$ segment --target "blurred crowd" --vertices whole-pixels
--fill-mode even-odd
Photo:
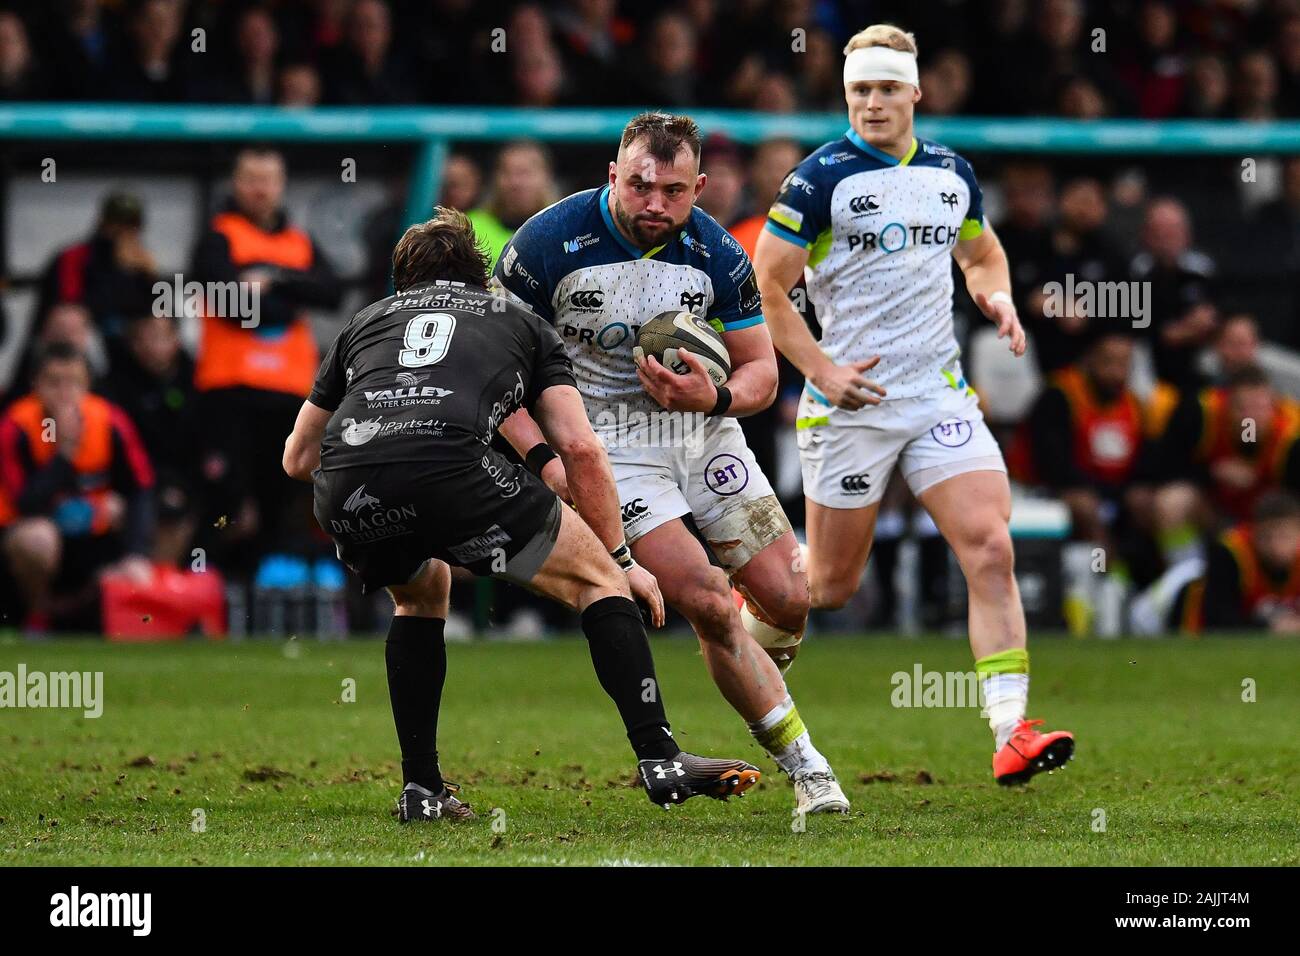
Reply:
[[[0,588],[33,634],[53,627],[99,630],[102,580],[110,576],[148,591],[161,569],[220,573],[244,583],[263,572],[267,557],[287,550],[303,562],[330,554],[311,517],[309,496],[280,467],[283,444],[318,368],[320,350],[306,309],[337,309],[343,289],[327,259],[308,234],[288,220],[282,205],[287,173],[280,153],[254,146],[238,153],[229,193],[196,240],[181,289],[161,274],[146,246],[147,210],[138,196],[120,191],[104,197],[93,234],[54,253],[41,279],[38,302],[0,418],[0,518],[6,562]],[[223,601],[200,577],[188,583],[166,576],[181,598]],[[181,345],[182,323],[198,323],[202,346],[193,357]],[[333,587],[343,576],[335,566],[322,573]],[[208,608],[190,607],[191,624]]]
[[[0,6],[0,100],[109,100],[283,105],[477,103],[535,106],[656,104],[665,108],[727,107],[782,112],[834,109],[841,103],[841,46],[862,23],[897,20],[921,37],[922,112],[937,114],[1112,116],[1269,119],[1300,112],[1300,6],[1292,0],[954,0],[930,3],[878,0],[691,0],[653,5],[621,0],[555,0],[549,3],[461,0],[8,0]]]
[[[656,8],[602,0],[491,5],[458,0],[229,3],[169,0],[108,4],[70,0],[42,5],[6,4],[0,14],[0,97],[251,103],[459,103],[720,106],[774,110],[843,109],[838,53],[844,34],[872,19],[895,17],[921,36],[923,112],[1271,118],[1295,114],[1300,92],[1300,2],[778,3],[695,0]],[[1012,264],[1015,302],[1032,338],[1026,399],[1011,410],[994,402],[1009,385],[1000,367],[967,366],[1020,487],[1065,503],[1072,540],[1106,555],[1108,583],[1122,582],[1131,628],[1153,632],[1221,627],[1300,631],[1300,405],[1263,353],[1300,342],[1300,156],[1261,161],[1262,181],[1243,186],[1236,168],[1212,160],[1107,162],[1076,159],[990,161],[976,160],[987,208]],[[160,571],[219,569],[231,585],[223,599],[238,608],[264,583],[338,587],[342,577],[311,513],[310,489],[283,476],[279,453],[328,337],[307,314],[333,316],[349,283],[368,301],[389,294],[390,254],[404,212],[399,198],[373,212],[363,230],[367,266],[345,283],[311,235],[284,212],[285,157],[262,146],[238,152],[229,186],[196,238],[184,280],[255,287],[259,318],[159,305],[146,202],[126,191],[103,196],[93,233],[53,253],[40,277],[34,318],[19,336],[17,368],[0,403],[0,602],[25,630],[98,629],[106,579],[152,588]],[[440,203],[466,211],[493,260],[524,220],[569,192],[599,184],[565,177],[548,146],[524,139],[487,150],[452,151],[442,170]],[[953,622],[948,551],[895,480],[883,506],[867,587],[873,591],[842,624],[896,627],[900,614],[896,574],[904,541],[920,539],[920,623],[937,628]],[[715,133],[704,142],[702,205],[752,253],[773,196],[809,146],[780,138],[745,147]],[[779,401],[741,424],[797,527],[804,507],[792,437],[800,376],[784,362]],[[543,627],[541,606],[516,590],[460,583],[454,607],[519,632]],[[1086,290],[1110,282],[1146,290],[1140,322],[1108,312]],[[1065,619],[1079,630],[1104,596],[1069,592]],[[965,347],[982,321],[960,292],[956,319]],[[215,596],[172,580],[195,613]],[[199,322],[203,347],[193,354],[182,345],[184,321]],[[206,29],[207,54],[190,55],[194,29]],[[492,51],[494,26],[505,26],[505,52]],[[794,28],[807,29],[802,53],[789,49]],[[799,297],[810,325],[817,331],[816,306]]]

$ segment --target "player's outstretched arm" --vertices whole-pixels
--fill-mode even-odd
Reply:
[[[520,457],[528,461],[529,453],[539,445],[547,443],[542,431],[526,409],[519,409],[505,420],[497,431],[505,438]],[[538,474],[551,490],[567,503],[572,504],[572,495],[568,487],[566,471],[562,459],[553,458],[545,463]]]
[[[664,622],[663,599],[655,575],[634,562],[625,540],[616,486],[604,447],[592,430],[580,394],[574,386],[554,385],[543,390],[531,407],[536,421],[563,463],[578,513],[625,572],[632,597],[643,602],[649,608],[653,625],[660,628]]]
[[[303,481],[311,481],[313,471],[320,466],[322,440],[325,428],[332,413],[315,405],[310,401],[304,401],[298,415],[292,432],[286,440],[282,463],[284,469],[290,477]]]
[[[879,355],[842,366],[835,364],[820,348],[802,316],[789,298],[789,292],[797,283],[809,258],[807,249],[765,231],[760,233],[754,257],[755,272],[762,300],[763,313],[775,347],[835,406],[853,410],[868,404],[877,405],[886,391],[860,374],[878,364]]]
[[[543,390],[532,407],[534,420],[563,463],[570,491],[577,510],[608,550],[612,551],[624,544],[624,533],[615,483],[604,447],[591,428],[581,396],[577,389],[568,385],[554,385]]]
[[[986,226],[979,235],[959,241],[954,248],[953,255],[964,274],[968,292],[985,316],[997,325],[999,338],[1009,338],[1009,349],[1017,356],[1022,356],[1026,350],[1027,338],[1019,319],[1010,293],[1011,287],[1009,264],[1004,249],[991,227]]]

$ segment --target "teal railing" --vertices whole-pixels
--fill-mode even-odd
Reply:
[[[614,141],[635,109],[543,109],[448,107],[317,108],[309,110],[231,106],[143,106],[127,104],[0,104],[0,138],[43,142],[99,140],[152,140],[416,143],[419,148],[408,197],[407,222],[425,218],[439,193],[442,165],[448,141],[496,141],[526,137],[552,142]],[[1267,154],[1300,153],[1300,122],[1098,120],[1084,121],[1038,118],[919,117],[917,133],[961,151],[1036,154],[1230,155],[1245,158]],[[782,114],[705,110],[691,112],[706,132],[721,132],[741,142],[752,143],[774,137],[789,137],[811,145],[837,137],[847,125],[843,113]]]

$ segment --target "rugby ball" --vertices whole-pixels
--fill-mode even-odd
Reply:
[[[639,363],[651,354],[666,368],[678,374],[689,374],[690,368],[679,356],[679,350],[685,349],[701,361],[715,385],[721,387],[728,379],[732,370],[729,355],[721,335],[708,322],[688,311],[667,311],[655,316],[638,330],[633,350],[634,356]]]

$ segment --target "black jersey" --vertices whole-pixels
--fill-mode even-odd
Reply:
[[[340,332],[322,363],[308,400],[333,413],[323,436],[321,466],[324,471],[392,462],[421,462],[447,465],[450,472],[482,457],[503,420],[519,408],[530,408],[546,387],[576,383],[562,341],[554,328],[526,309],[493,295],[481,287],[440,280],[385,298],[360,311]]]

